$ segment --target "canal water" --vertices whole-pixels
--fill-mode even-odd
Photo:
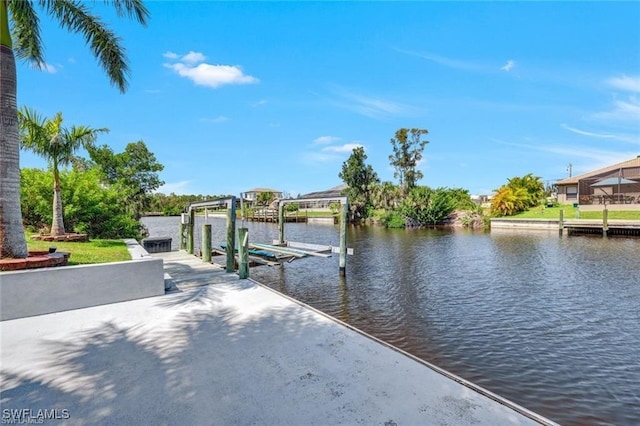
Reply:
[[[250,269],[252,278],[430,362],[562,424],[571,425],[599,424],[640,425],[640,238],[559,237],[557,231],[501,231],[483,232],[432,230],[395,230],[366,226],[350,226],[348,230],[348,245],[356,250],[347,260],[346,277],[339,277],[337,255],[329,259],[311,257],[274,267],[263,266]],[[285,238],[291,241],[338,245],[339,231],[336,225],[285,224]],[[177,250],[179,218],[149,217],[143,219],[152,236],[170,236]],[[277,225],[261,223],[248,223],[250,241],[270,244],[277,236]],[[211,223],[214,244],[224,242],[226,233],[225,219],[207,219]],[[198,217],[196,247],[200,247],[199,234],[204,218]]]

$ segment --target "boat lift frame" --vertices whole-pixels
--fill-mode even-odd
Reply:
[[[282,245],[286,244],[284,236],[284,226],[285,222],[284,213],[284,206],[287,204],[306,202],[327,202],[336,201],[340,203],[341,207],[339,225],[340,223],[339,268],[340,275],[344,276],[346,273],[346,257],[348,252],[347,247],[347,240],[346,227],[349,207],[348,202],[348,197],[344,196],[338,197],[306,198],[290,199],[282,199],[278,201],[278,216],[279,238],[277,242],[278,244]]]
[[[194,236],[195,216],[196,210],[205,209],[205,219],[207,214],[207,208],[212,207],[226,207],[227,211],[226,229],[227,233],[225,252],[226,252],[226,272],[231,273],[235,271],[235,253],[236,243],[235,239],[236,215],[236,196],[232,196],[191,203],[186,206],[187,213],[183,213],[180,228],[180,249],[184,249],[190,254],[194,254]],[[203,247],[202,249],[203,253],[208,252],[210,257],[211,250],[210,243],[210,227],[209,229],[209,239],[204,234],[202,239]],[[208,242],[209,247],[204,246]]]

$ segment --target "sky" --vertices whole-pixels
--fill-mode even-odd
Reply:
[[[293,196],[330,188],[342,183],[338,175],[354,147],[362,146],[379,179],[397,183],[389,161],[394,133],[401,127],[428,129],[424,157],[418,167],[424,176],[419,185],[467,189],[470,194],[489,194],[513,177],[532,173],[547,183],[602,167],[640,155],[640,2],[276,2],[146,1],[152,17],[147,27],[118,17],[99,2],[94,9],[121,38],[127,52],[131,72],[129,89],[124,95],[112,86],[80,36],[67,33],[43,15],[41,22],[47,68],[39,71],[18,61],[18,105],[31,107],[48,118],[61,111],[67,124],[111,129],[97,141],[121,153],[129,142],[143,141],[165,168],[159,175],[165,183],[158,191],[168,194],[238,195],[255,187],[271,188]],[[21,152],[21,167],[46,167],[46,162],[30,153]]]

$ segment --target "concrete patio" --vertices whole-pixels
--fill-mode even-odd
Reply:
[[[320,313],[249,280],[244,280],[184,253],[164,253],[165,270],[181,290],[167,295],[0,322],[1,342],[0,389],[3,421],[37,415],[38,410],[57,410],[64,424],[220,424],[310,425],[343,424],[418,425],[471,425],[554,424],[546,419],[443,373]]]

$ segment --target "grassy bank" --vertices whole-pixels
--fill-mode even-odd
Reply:
[[[131,258],[126,245],[122,240],[92,240],[88,242],[58,242],[36,241],[31,240],[29,235],[27,235],[27,245],[29,251],[46,251],[51,247],[56,247],[57,251],[71,253],[68,265],[92,264],[113,262],[130,260]]]
[[[574,205],[562,205],[557,207],[536,207],[527,211],[518,214],[510,217],[517,218],[528,219],[533,218],[558,219],[560,215],[560,209],[564,210],[564,219],[575,219],[577,209],[572,206]],[[608,211],[608,219],[619,220],[640,220],[640,211]],[[602,211],[580,211],[580,219],[602,219],[603,215]]]

